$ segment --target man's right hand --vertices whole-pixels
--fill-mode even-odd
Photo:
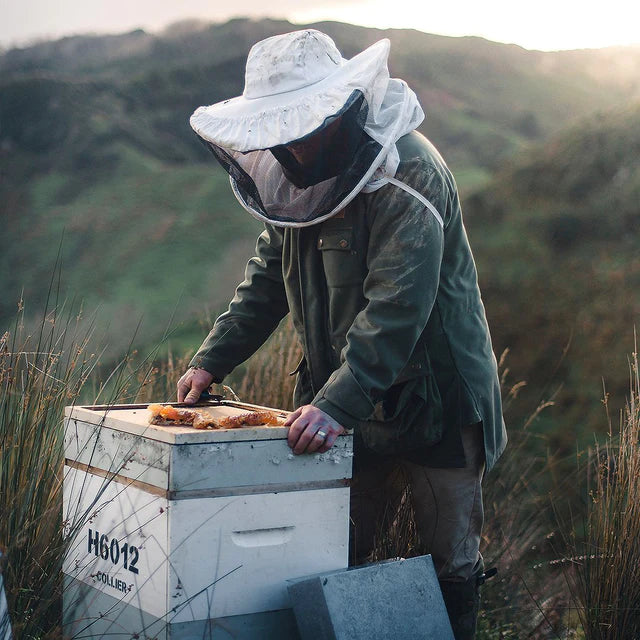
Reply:
[[[208,389],[214,381],[214,376],[206,370],[198,368],[189,368],[186,372],[179,380],[177,386],[177,395],[179,403],[193,404],[197,402],[202,392]]]

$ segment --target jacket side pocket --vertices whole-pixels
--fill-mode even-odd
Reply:
[[[360,422],[359,428],[364,444],[376,453],[392,455],[401,455],[418,449],[437,444],[442,438],[443,425],[442,416],[442,404],[439,391],[433,375],[429,373],[393,385],[387,392],[382,401],[377,404],[373,419]]]

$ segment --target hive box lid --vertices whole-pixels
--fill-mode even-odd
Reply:
[[[148,424],[150,415],[146,404],[132,405],[72,406],[64,408],[66,419],[78,420],[93,425],[106,427],[127,433],[170,444],[185,444],[286,439],[289,427],[264,426],[229,429],[201,430],[186,426],[160,426]],[[200,404],[196,406],[221,417],[239,415],[246,412],[266,409],[287,416],[286,411],[244,403],[223,400],[219,403],[208,403]],[[186,406],[176,403],[163,403],[175,406]]]

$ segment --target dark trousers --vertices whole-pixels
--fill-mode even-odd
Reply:
[[[369,560],[382,532],[399,527],[398,514],[408,481],[411,489],[410,493],[421,553],[431,553],[439,579],[446,581],[466,581],[483,568],[483,562],[479,549],[483,517],[481,482],[485,466],[482,424],[464,427],[461,434],[465,453],[466,468],[429,468],[394,457],[379,456],[367,451],[356,451],[351,492],[351,521],[350,554],[351,564],[361,564]]]

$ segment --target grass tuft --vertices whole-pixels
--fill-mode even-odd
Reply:
[[[81,316],[54,310],[44,314],[39,330],[35,335],[26,335],[22,323],[22,302],[14,326],[0,337],[0,515],[0,543],[4,564],[2,568],[13,630],[15,638],[35,639],[60,638],[61,584],[61,570],[65,547],[62,530],[63,438],[62,420],[64,407],[75,403],[99,359],[87,350],[90,334],[81,328]]]
[[[591,448],[582,462],[582,471],[587,479],[587,491],[583,513],[570,516],[564,527],[566,552],[562,560],[568,587],[586,640],[615,640],[640,637],[640,376],[637,350],[630,358],[630,391],[617,433],[611,429],[604,442]]]

